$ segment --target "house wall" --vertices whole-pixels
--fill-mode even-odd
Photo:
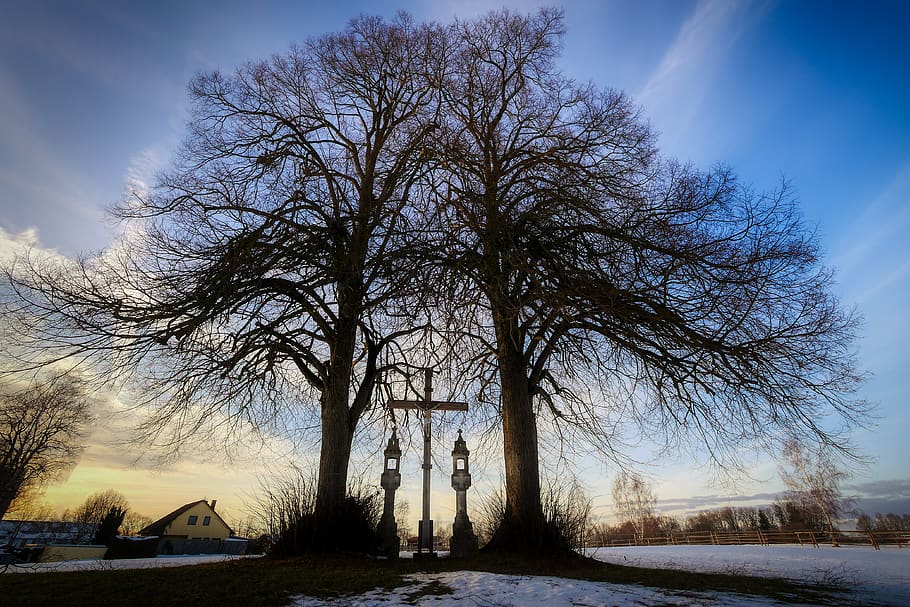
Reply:
[[[163,535],[170,536],[185,536],[189,539],[199,539],[203,538],[216,539],[225,539],[230,536],[230,530],[219,518],[208,504],[202,502],[184,512],[166,528]],[[189,521],[192,516],[196,516],[196,525],[190,525]],[[204,525],[205,517],[211,517],[209,525]]]
[[[242,555],[246,553],[248,543],[247,539],[232,538],[221,540],[194,540],[172,537],[166,537],[158,539],[157,553],[163,555],[198,554],[225,554]]]
[[[47,545],[39,558],[41,562],[50,562],[76,560],[89,560],[100,559],[104,557],[108,547],[101,545]]]

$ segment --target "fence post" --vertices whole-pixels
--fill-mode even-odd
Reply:
[[[876,550],[880,550],[880,547],[878,542],[873,531],[869,530],[868,533],[869,538],[872,545]]]

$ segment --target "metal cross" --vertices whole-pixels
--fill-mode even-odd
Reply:
[[[423,436],[424,442],[423,467],[423,502],[422,519],[419,524],[418,539],[418,555],[422,555],[425,549],[427,556],[435,556],[433,549],[433,522],[430,518],[431,446],[431,411],[467,411],[468,407],[466,402],[442,401],[432,401],[432,368],[426,368],[425,373],[424,399],[411,401],[403,400],[390,400],[387,405],[391,409],[406,409],[419,410],[423,412]]]

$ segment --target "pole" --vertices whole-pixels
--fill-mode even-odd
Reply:
[[[433,526],[430,515],[431,455],[431,411],[428,407],[423,410],[424,417],[423,424],[424,443],[423,466],[423,486],[422,535],[422,543],[421,550],[425,548],[428,553],[433,553]],[[430,403],[432,399],[432,369],[428,368],[425,371],[425,383],[424,398],[426,403]]]

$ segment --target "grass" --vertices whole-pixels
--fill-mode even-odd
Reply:
[[[304,595],[325,598],[361,593],[376,588],[390,589],[405,585],[404,576],[419,572],[447,572],[467,569],[517,575],[544,575],[621,584],[637,584],[657,588],[670,595],[687,595],[693,592],[726,592],[767,597],[783,602],[822,604],[842,604],[842,588],[835,586],[803,585],[783,580],[736,575],[704,574],[613,565],[582,558],[566,560],[538,559],[482,555],[470,561],[442,559],[434,561],[381,561],[354,555],[334,555],[285,560],[247,559],[175,568],[20,574],[0,574],[0,596],[5,607],[55,605],[70,607],[139,607],[165,605],[179,607],[286,606],[294,595]],[[415,588],[408,598],[411,603],[428,594],[446,594],[452,591],[443,584],[431,584]]]

